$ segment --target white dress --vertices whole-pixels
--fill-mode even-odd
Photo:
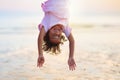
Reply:
[[[44,16],[41,23],[41,27],[40,25],[39,28],[40,30],[42,25],[43,26],[44,26],[46,32],[53,26],[57,24],[62,24],[64,27],[64,31],[63,31],[67,37],[70,35],[71,29],[68,24],[69,15],[68,6],[68,0],[47,0],[44,4],[43,2],[41,6],[44,12]]]
[[[69,12],[68,9],[68,0],[47,0],[46,2],[42,4],[43,11],[46,12],[50,12],[56,16],[56,17],[61,18],[68,18],[69,13],[67,12]]]

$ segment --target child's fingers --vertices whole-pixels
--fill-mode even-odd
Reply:
[[[40,67],[40,63],[38,61],[37,63],[37,67]]]
[[[71,71],[75,70],[75,65],[71,65],[73,66],[70,66],[70,70],[73,70]]]
[[[69,70],[73,70],[71,71],[75,70],[76,64],[74,63],[69,63]]]
[[[42,67],[43,65],[43,63],[39,63],[38,62],[37,67]]]
[[[73,70],[71,71],[75,70],[75,67],[74,66],[69,66],[69,70]]]
[[[44,58],[42,57],[40,58],[38,58],[37,65],[37,67],[42,67],[44,62]]]

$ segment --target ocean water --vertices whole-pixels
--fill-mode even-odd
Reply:
[[[4,16],[3,18],[3,15],[0,19],[0,25],[1,23],[0,28],[0,54],[4,54],[11,53],[13,51],[15,51],[26,47],[27,48],[28,46],[32,46],[36,47],[37,41],[37,36],[39,31],[37,26],[39,23],[39,19],[35,18],[37,17],[31,17],[19,16],[17,17],[13,16],[9,17],[11,16],[6,17]]]
[[[14,51],[22,49],[22,48],[26,48],[30,46],[35,48],[36,46],[37,48],[37,39],[39,31],[38,28],[38,24],[40,23],[41,17],[39,16],[28,16],[30,15],[26,16],[20,15],[19,16],[17,15],[13,16],[15,15],[7,15],[9,16],[4,15],[2,16],[0,15],[1,19],[0,17],[0,54],[4,54],[11,53],[11,51]],[[106,25],[104,22],[101,22],[105,24],[99,24],[97,25],[96,23],[98,23],[97,21],[95,24],[90,24],[90,26],[97,27],[95,32],[97,32],[101,26],[103,28],[100,32],[103,34],[102,37],[107,36],[111,38],[113,37],[113,38],[115,37],[116,39],[113,40],[113,44],[114,43],[118,42],[117,37],[119,39],[120,36],[119,35],[120,28],[119,24],[113,24],[115,25],[111,24],[113,25],[107,23]],[[87,44],[85,45],[85,43],[82,47],[84,48],[84,46],[85,46],[85,50],[86,49]],[[76,30],[73,25],[72,27],[74,32]],[[81,29],[79,27],[78,29],[79,25],[77,25],[77,30]],[[100,42],[96,42],[95,44],[100,44],[101,40]],[[89,39],[89,40],[94,38],[89,38],[89,36],[87,35]],[[113,34],[110,37],[109,33]],[[105,38],[105,40],[107,44],[107,40]],[[88,47],[88,49],[87,50],[92,49]],[[101,32],[105,32],[105,34]],[[108,43],[110,40],[112,39],[108,40]],[[99,47],[97,48],[101,48],[103,47]],[[86,30],[85,33],[86,35]],[[95,34],[98,35],[100,34]],[[100,38],[99,36],[98,39]],[[89,25],[88,23],[87,25]]]

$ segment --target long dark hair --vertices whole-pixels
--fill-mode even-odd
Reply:
[[[60,44],[64,44],[62,43],[66,41],[66,40],[64,36],[62,35],[60,39],[60,43],[56,44],[55,44],[51,42],[50,43],[49,34],[50,31],[48,31],[44,37],[43,50],[47,52],[50,52],[52,54],[57,54],[61,52],[60,48]]]

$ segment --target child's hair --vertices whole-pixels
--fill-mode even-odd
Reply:
[[[60,43],[55,44],[55,43],[50,42],[49,35],[50,30],[48,30],[48,31],[44,37],[43,50],[49,52],[53,52],[50,54],[57,54],[61,52],[60,48],[60,44],[64,44],[62,43],[66,41],[66,40],[64,36],[62,35],[61,34]]]

